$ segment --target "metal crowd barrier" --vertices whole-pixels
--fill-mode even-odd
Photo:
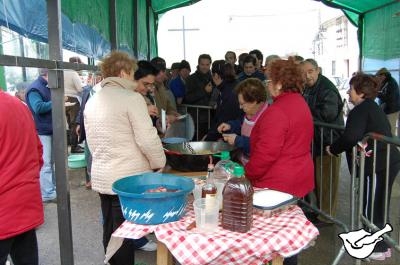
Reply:
[[[319,205],[313,202],[301,200],[300,203],[328,221],[332,222],[341,228],[345,233],[363,228],[370,232],[374,232],[379,230],[372,218],[367,218],[363,213],[363,203],[365,160],[365,153],[362,149],[354,146],[350,157],[346,158],[351,160],[350,177],[350,188],[349,192],[350,196],[349,214],[350,218],[350,230],[347,224],[349,220],[341,220],[331,213],[335,213],[334,204],[332,201],[333,193],[332,187],[333,171],[332,158],[330,158],[328,176],[323,176],[324,166],[321,159],[319,165],[315,164],[314,167],[320,171],[319,190],[323,191],[324,182],[328,181],[329,191],[328,195],[320,193],[317,199]],[[373,172],[375,172],[377,155],[376,151],[377,141],[387,145],[387,164],[386,168],[389,168],[390,156],[390,148],[400,148],[400,140],[396,137],[388,137],[374,133],[368,133],[361,142],[366,143],[370,138],[374,142],[373,165]],[[321,145],[316,147],[314,142],[312,151],[319,150],[322,155],[324,152],[322,142],[324,131],[328,131],[330,136],[330,143],[332,143],[333,137],[332,130],[343,130],[345,127],[324,123],[314,122],[316,132],[320,140]],[[382,236],[387,243],[397,251],[400,252],[399,239],[400,241],[400,218],[398,215],[395,219],[396,223],[391,223],[393,228],[392,234],[397,236],[397,240],[392,236],[385,234]],[[386,217],[389,210],[388,185],[389,171],[387,170],[386,174],[385,205],[385,223],[387,223]],[[331,264],[338,265],[340,260],[346,252],[343,245],[337,255]],[[324,200],[329,200],[329,209],[327,210],[320,208]],[[354,259],[354,263],[358,265],[362,263],[360,259]],[[399,204],[393,201],[390,208],[394,208]],[[375,192],[372,196],[372,201],[375,201]],[[339,173],[339,179],[343,177]],[[393,211],[392,215],[396,213],[398,211]],[[357,168],[356,164],[361,165]],[[373,217],[373,208],[371,215]],[[377,185],[374,181],[373,185]]]
[[[189,113],[192,117],[194,121],[195,133],[193,140],[199,141],[204,137],[200,137],[199,132],[199,124],[200,122],[199,117],[199,113],[202,111],[207,111],[207,128],[210,128],[212,117],[213,119],[213,112],[215,109],[210,106],[197,105],[181,104],[177,106],[178,110],[178,112],[182,114],[186,114]]]
[[[369,133],[362,139],[362,144],[366,144],[368,140],[373,140],[374,151],[373,154],[373,174],[376,175],[376,164],[377,156],[376,151],[378,143],[385,144],[386,146],[386,169],[385,178],[384,201],[384,224],[390,223],[392,225],[393,229],[392,235],[397,235],[397,240],[392,236],[386,233],[382,235],[386,243],[399,253],[400,251],[400,215],[398,212],[394,220],[388,220],[389,215],[388,214],[389,210],[395,208],[392,206],[399,206],[398,202],[392,202],[390,207],[389,203],[390,199],[389,194],[389,173],[391,156],[390,152],[391,148],[395,148],[399,149],[400,145],[400,141],[398,137],[389,137],[375,133]],[[364,185],[365,180],[364,176],[365,166],[365,159],[366,155],[365,151],[361,150],[358,153],[360,163],[359,176],[359,189],[358,200],[359,202],[357,210],[357,217],[356,224],[358,229],[365,228],[369,229],[371,232],[375,232],[383,228],[382,227],[378,228],[374,222],[373,218],[374,212],[374,203],[371,207],[371,213],[369,218],[363,213]],[[372,201],[375,201],[376,196],[375,195],[376,179],[373,177],[372,188]],[[356,264],[362,264],[359,259]],[[398,171],[397,176],[398,178],[399,173]],[[393,215],[397,211],[394,211]]]

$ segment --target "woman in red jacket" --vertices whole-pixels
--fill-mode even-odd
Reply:
[[[245,167],[247,177],[251,182],[254,187],[267,188],[288,193],[301,198],[314,189],[314,174],[313,163],[311,153],[311,145],[313,137],[313,122],[311,113],[307,104],[301,94],[304,83],[301,70],[292,60],[275,60],[271,65],[268,71],[267,75],[269,79],[267,82],[268,89],[273,99],[273,104],[268,107],[264,113],[262,113],[255,125],[250,136],[250,158]],[[297,254],[289,258],[285,258],[284,265],[297,265]]]
[[[313,164],[311,154],[311,144],[313,137],[313,122],[311,113],[308,106],[302,96],[301,93],[304,83],[301,70],[292,60],[276,60],[271,65],[267,74],[268,78],[268,89],[273,98],[273,103],[261,116],[258,120],[253,129],[250,138],[250,161],[245,165],[246,175],[255,187],[268,188],[288,193],[301,198],[314,189],[314,175]]]
[[[37,134],[31,113],[26,105],[17,98],[11,96],[4,92],[0,90],[0,207],[0,264],[5,264],[9,253],[14,264],[28,264],[35,265],[39,264],[38,257],[38,247],[35,229],[44,222],[43,206],[42,202],[39,179],[39,172],[43,164],[42,155],[42,146]]]

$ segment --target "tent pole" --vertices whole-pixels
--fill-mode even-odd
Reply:
[[[110,22],[109,20],[110,26],[110,38],[111,50],[116,50],[118,49],[117,32],[117,28],[116,15],[117,17],[116,10],[116,0],[109,0],[109,12]]]
[[[133,49],[134,55],[137,59],[139,54],[138,49],[138,16],[139,18],[138,9],[138,1],[134,1],[133,6],[133,16],[134,22],[133,20],[134,25],[133,30]]]
[[[363,67],[363,47],[364,29],[364,14],[359,14],[358,27],[357,33],[359,48],[359,55],[358,70],[359,72],[362,71]]]
[[[55,172],[57,196],[57,207],[59,234],[60,260],[61,265],[74,265],[71,217],[70,196],[69,185],[66,172],[66,161],[67,149],[65,116],[63,70],[58,65],[55,70],[49,70],[48,86],[51,88],[53,138],[52,151],[55,164]],[[62,30],[61,17],[61,0],[47,0],[48,26],[48,32],[49,54],[50,60],[58,61],[62,61],[62,39],[61,34]]]

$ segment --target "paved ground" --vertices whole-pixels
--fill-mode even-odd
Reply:
[[[101,236],[102,230],[101,226],[99,200],[98,196],[95,192],[87,190],[80,184],[84,179],[84,174],[83,170],[69,171],[72,219],[74,254],[74,264],[79,265],[98,265],[103,264],[103,250],[101,242]],[[299,265],[326,265],[331,264],[342,245],[337,236],[341,231],[336,225],[319,229],[321,234],[314,246],[302,252],[299,259]],[[45,224],[38,229],[38,234],[40,261],[40,265],[56,265],[60,264],[58,235],[57,214],[56,204],[45,204]],[[340,192],[341,198],[339,203],[338,218],[349,224],[349,177],[347,173],[347,168],[343,166],[340,187]],[[392,226],[400,227],[399,223],[400,179],[399,177],[396,182],[392,201],[393,215],[398,217],[392,219]],[[136,251],[136,265],[155,265],[155,252]],[[360,264],[400,265],[400,255],[396,252],[390,260],[383,262],[368,263],[364,262]],[[344,265],[348,265],[355,264],[355,260],[351,258],[346,254],[341,260],[339,264]],[[395,234],[399,235],[398,229]]]

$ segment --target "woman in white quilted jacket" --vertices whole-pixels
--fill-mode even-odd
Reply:
[[[99,192],[103,219],[103,245],[105,250],[112,234],[124,221],[118,197],[112,190],[112,183],[121,178],[128,176],[161,169],[165,166],[166,161],[161,142],[153,125],[142,95],[134,91],[137,85],[132,78],[137,67],[137,61],[124,52],[113,51],[102,60],[100,67],[104,79],[101,84],[101,89],[87,102],[84,115],[88,145],[93,157],[92,168],[92,190]],[[134,253],[135,245],[133,240],[125,240],[122,246],[109,261],[110,265],[117,265],[134,264]]]

